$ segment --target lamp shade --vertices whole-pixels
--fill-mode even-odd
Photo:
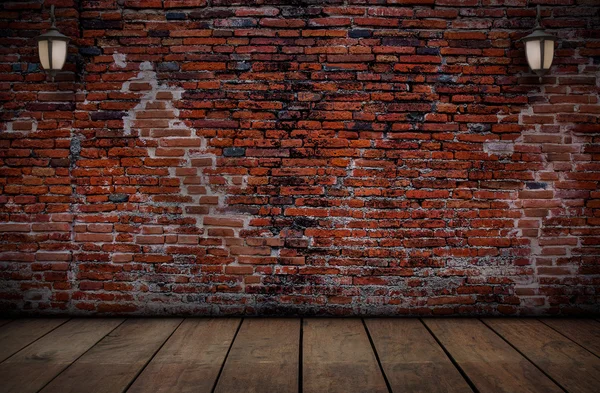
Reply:
[[[54,72],[60,71],[63,68],[66,61],[69,38],[63,35],[55,28],[51,28],[47,33],[43,34],[37,38],[38,42],[39,57],[43,68],[47,71]]]
[[[54,77],[55,73],[59,71],[63,68],[67,58],[69,38],[58,31],[55,25],[54,8],[54,4],[51,7],[51,12],[52,24],[50,29],[45,33],[37,37],[40,62],[43,68]]]
[[[527,61],[531,70],[540,76],[544,75],[551,67],[554,55],[554,44],[557,38],[547,33],[539,26],[537,26],[532,34],[527,36],[522,39],[524,41]]]

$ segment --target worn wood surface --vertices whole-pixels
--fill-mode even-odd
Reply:
[[[384,393],[388,391],[383,375],[379,367],[364,326],[360,319],[311,319],[304,319],[303,330],[303,391],[307,393],[328,392],[328,393],[357,392]]]
[[[590,319],[558,319],[546,318],[541,321],[548,325],[562,334],[584,347],[589,351],[600,357],[600,322]]]
[[[394,392],[451,393],[449,392],[463,393],[472,392],[472,390],[438,344],[419,319],[402,319],[382,318],[380,319],[366,319],[366,323],[387,378]]]
[[[0,327],[0,363],[7,358],[67,321],[65,318],[29,318],[27,319],[20,319],[4,326]]]
[[[521,319],[512,318],[508,319],[487,319],[483,321],[487,324],[519,350],[523,354],[570,393],[596,393],[600,391],[600,358],[591,353],[572,341],[541,322],[533,319]]]
[[[236,318],[206,319],[186,319],[136,380],[127,393],[210,393],[216,381],[217,377],[241,320]]]
[[[443,345],[479,391],[487,393],[539,392],[540,393],[561,392],[563,391],[531,363],[479,320],[473,319],[425,319],[424,322]]]
[[[122,323],[124,319],[73,319],[64,324],[12,356],[0,364],[0,393],[32,393],[37,392],[78,358],[97,343],[106,335]]]
[[[0,393],[69,393],[73,392],[114,393],[247,393],[338,393],[470,392],[493,393],[511,392],[576,393],[598,392],[600,384],[600,359],[598,355],[598,322],[592,319],[423,319],[295,318],[179,318],[75,319],[14,319],[0,328]]]
[[[261,319],[249,318],[244,320],[226,361],[215,391],[217,393],[237,393],[241,392],[254,393],[262,392],[267,393],[297,393],[298,389],[300,319],[265,318]]]
[[[83,392],[106,393],[121,393],[142,369],[154,354],[173,332],[181,322],[181,319],[161,318],[159,319],[129,319],[105,337],[42,390],[42,393],[72,393]]]

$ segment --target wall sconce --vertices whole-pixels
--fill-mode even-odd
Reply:
[[[541,83],[541,77],[548,72],[552,64],[554,53],[554,43],[557,38],[549,34],[544,31],[540,24],[541,13],[540,10],[540,4],[537,7],[537,14],[536,25],[533,32],[527,36],[522,38],[522,40],[525,44],[525,48],[527,61],[531,70],[538,75]]]
[[[51,76],[53,82],[56,73],[62,69],[66,61],[68,49],[69,38],[59,32],[55,25],[54,5],[51,5],[51,20],[52,24],[47,33],[41,35],[37,38],[40,62],[42,66]]]

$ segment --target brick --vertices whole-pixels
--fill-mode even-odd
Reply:
[[[48,261],[52,262],[63,261],[70,261],[71,259],[71,254],[68,252],[37,252],[35,255],[35,259],[38,261]]]
[[[0,232],[29,232],[31,229],[31,225],[26,223],[1,223],[0,226]]]
[[[204,222],[203,220],[204,225],[218,226],[233,227],[242,227],[244,222],[240,219],[223,218],[215,217],[210,217],[206,216],[208,217],[204,217]]]
[[[245,275],[252,274],[254,269],[250,266],[226,266],[225,269],[225,274],[241,275]]]
[[[307,24],[304,20],[296,19],[282,19],[264,18],[260,20],[259,24],[264,27],[281,28],[299,28],[303,27]]]
[[[271,249],[267,247],[231,247],[231,253],[234,255],[270,255],[271,251]]]
[[[165,9],[174,8],[193,8],[206,6],[207,2],[207,0],[165,0],[163,6]]]
[[[138,236],[136,237],[136,241],[140,244],[162,244],[166,241],[165,240],[164,236],[155,236],[150,235],[146,236]]]
[[[64,232],[68,231],[72,228],[71,227],[69,223],[45,223],[41,224],[33,224],[32,226],[32,230],[38,232]]]
[[[163,5],[161,0],[125,0],[125,6],[131,8],[162,8]]]

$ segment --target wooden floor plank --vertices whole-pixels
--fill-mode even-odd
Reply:
[[[592,319],[569,319],[545,318],[541,321],[579,344],[591,352],[600,357],[600,323]]]
[[[127,393],[210,393],[241,320],[234,318],[214,318],[210,319],[198,318],[186,319],[135,381]]]
[[[366,319],[366,323],[380,360],[393,392],[429,393],[436,393],[451,392],[462,393],[472,392],[472,390],[440,346],[418,319],[404,319],[379,318],[375,319]]]
[[[363,324],[360,319],[305,319],[303,327],[303,392],[307,393],[328,392],[326,393],[350,392],[388,393],[387,387]]]
[[[119,325],[123,319],[73,319],[64,324],[12,356],[0,364],[0,393],[35,393],[50,381],[86,351]]]
[[[245,319],[233,344],[216,387],[215,393],[256,393],[260,392],[269,393],[289,393],[298,391],[300,319],[265,318],[263,319]]]
[[[563,391],[531,363],[480,321],[475,319],[450,319],[433,318],[424,320],[425,323],[481,393],[491,393],[538,392],[542,393],[561,392]]]
[[[597,393],[600,388],[600,359],[559,333],[535,319],[521,319],[512,318],[508,319],[487,319],[483,321],[491,327],[563,387],[571,393]]]
[[[20,319],[4,326],[0,327],[0,363],[12,355],[39,338],[67,321],[67,318],[32,318],[28,319]]]
[[[105,337],[42,390],[42,393],[72,393],[83,392],[106,393],[122,393],[161,346],[179,325],[183,321],[179,318],[140,319],[135,318],[126,321],[111,333]]]

